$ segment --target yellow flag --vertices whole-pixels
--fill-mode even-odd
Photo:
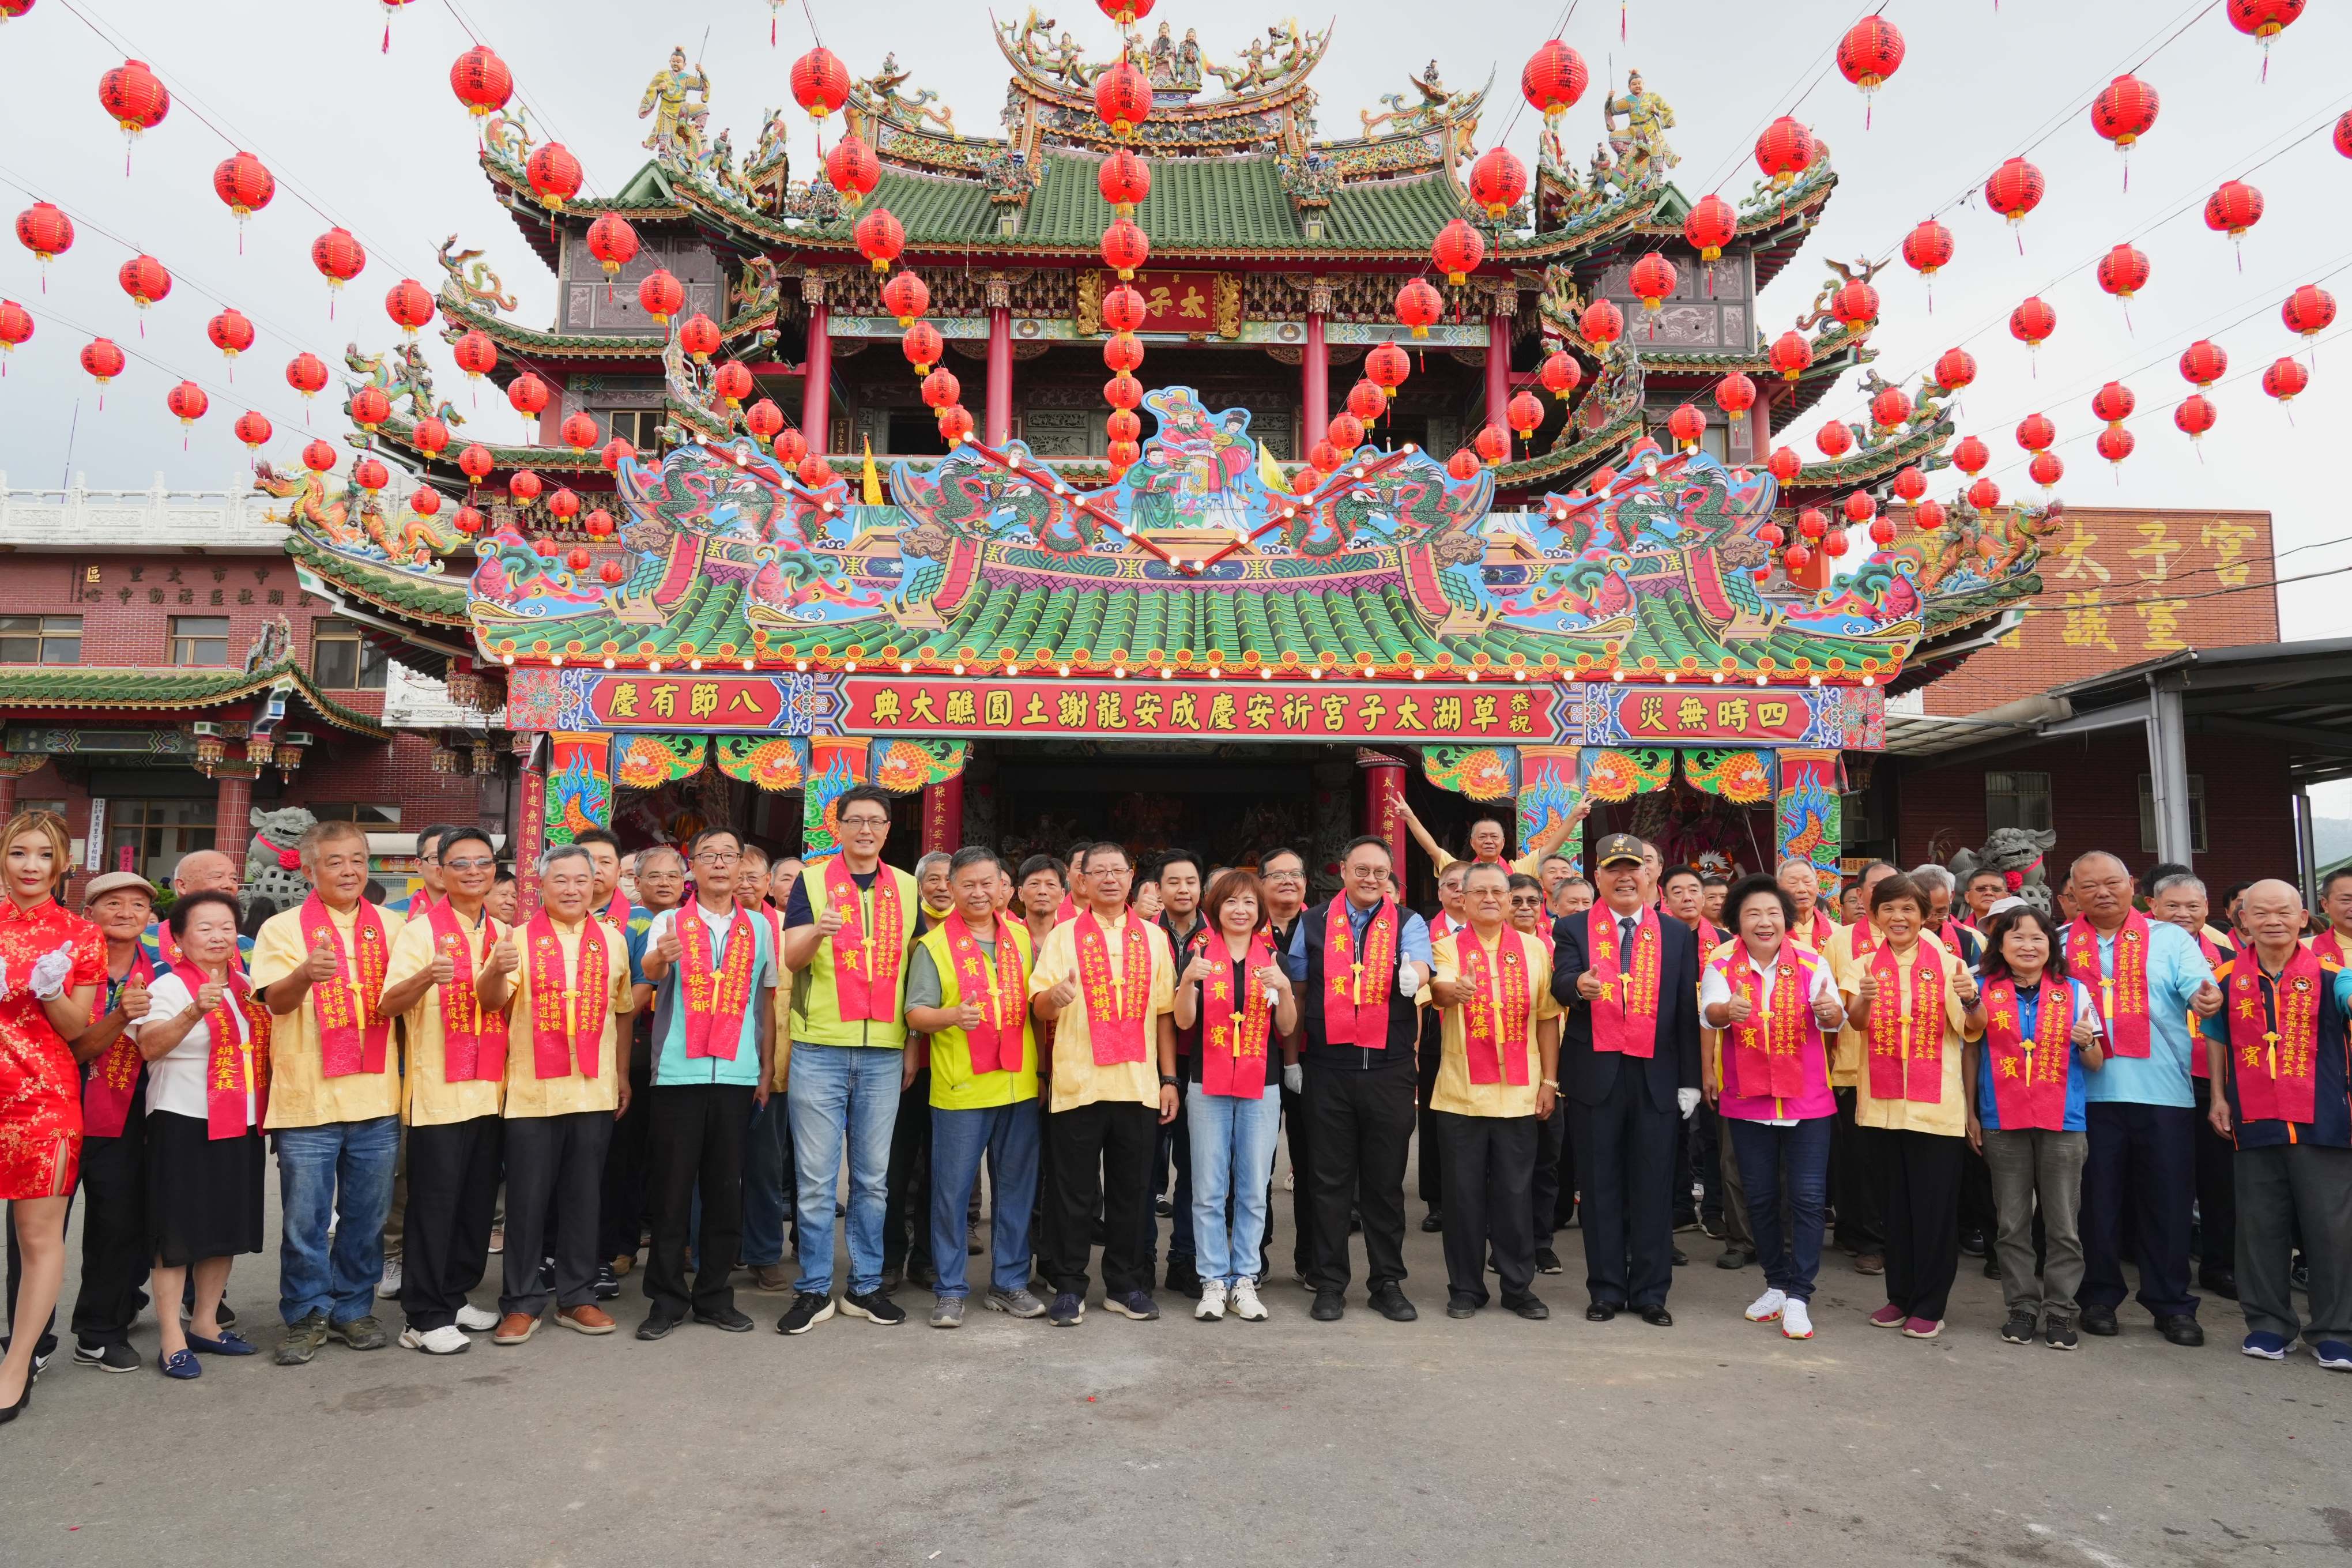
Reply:
[[[1282,470],[1264,442],[1258,444],[1258,472],[1262,482],[1270,492],[1277,494],[1291,493]]]
[[[869,437],[865,439],[862,478],[862,500],[864,504],[879,506],[886,501],[881,486]]]

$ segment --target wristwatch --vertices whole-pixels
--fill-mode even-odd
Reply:
[[[1174,1087],[1180,1087],[1181,1079],[1175,1076],[1162,1073],[1160,1077],[1160,1082],[1162,1088]]]

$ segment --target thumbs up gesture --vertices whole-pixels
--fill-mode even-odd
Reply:
[[[331,937],[322,936],[313,944],[305,961],[305,973],[313,984],[328,982],[334,978],[340,966],[340,958],[337,946]]]
[[[1874,974],[1865,970],[1859,977],[1855,993],[1857,1000],[1866,1005],[1874,1003],[1877,995],[1877,984]]]
[[[1727,1005],[1727,1017],[1733,1023],[1744,1023],[1753,1016],[1755,1012],[1754,1005],[1748,997],[1735,994]]]
[[[957,1020],[958,1027],[966,1030],[976,1028],[985,1021],[984,1014],[979,1006],[969,1002],[960,1005]]]
[[[226,992],[226,987],[221,982],[206,981],[200,986],[195,998],[195,1005],[200,1014],[209,1014],[220,1005]]]
[[[145,1018],[151,1005],[148,991],[142,979],[135,972],[128,978],[118,997],[118,1006],[127,1020],[135,1022]]]
[[[674,923],[666,930],[656,944],[657,951],[666,962],[674,965],[680,962],[683,951],[682,942]]]
[[[432,982],[436,985],[451,984],[457,976],[454,960],[446,951],[436,951],[431,964]]]
[[[499,973],[505,976],[512,976],[520,967],[520,952],[510,931],[493,945],[489,956],[490,965]]]
[[[1074,974],[1064,978],[1053,987],[1049,994],[1056,1011],[1066,1010],[1076,999],[1079,994],[1078,981]]]

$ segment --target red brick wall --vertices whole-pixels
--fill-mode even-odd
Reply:
[[[1958,668],[1926,687],[1926,711],[1936,716],[1966,716],[2187,647],[2207,648],[2277,641],[2279,631],[2270,513],[2068,507],[2062,528],[2046,545],[2040,569],[2044,591],[2028,603],[2023,624],[1999,647],[1975,652]]]
[[[2119,855],[2137,875],[2157,859],[2140,846],[2138,776],[2148,771],[2144,729],[2132,726],[1996,755],[1984,761],[1932,767],[1890,759],[1882,764],[1902,768],[1895,787],[1896,830],[1905,865],[1948,860],[1956,849],[1979,847],[1986,836],[1985,775],[1988,771],[2034,770],[2051,773],[2053,824],[2059,834],[2046,867],[2054,883],[2074,857],[2097,848]],[[2263,877],[2294,878],[2297,851],[2287,801],[2293,792],[2284,749],[2260,742],[2192,736],[2188,741],[2188,771],[2203,781],[2208,849],[2195,858],[2195,868],[2215,893],[2231,882]]]

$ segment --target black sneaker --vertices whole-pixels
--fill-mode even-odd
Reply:
[[[1703,1214],[1699,1218],[1698,1226],[1701,1234],[1711,1239],[1722,1240],[1726,1233],[1724,1219],[1719,1215],[1710,1217]]]
[[[653,1342],[665,1338],[676,1329],[683,1320],[666,1309],[656,1305],[639,1326],[635,1336],[640,1342]]]
[[[2076,1331],[2073,1323],[2053,1316],[2046,1321],[2043,1331],[2044,1342],[2050,1348],[2062,1351],[2074,1351],[2078,1345]]]
[[[881,1326],[893,1326],[905,1321],[907,1314],[885,1291],[877,1290],[866,1294],[847,1291],[842,1299],[841,1310],[846,1315],[863,1318]]]
[[[2021,1345],[2031,1343],[2036,1333],[2036,1323],[2033,1314],[2030,1311],[2020,1310],[2009,1313],[2000,1331],[2002,1339],[2006,1343]]]
[[[1344,1315],[1344,1299],[1339,1291],[1318,1291],[1310,1310],[1310,1316],[1315,1321],[1338,1321]]]
[[[216,1323],[223,1329],[236,1328],[238,1321],[237,1316],[224,1299],[218,1305],[215,1315]]]
[[[552,1294],[556,1288],[554,1266],[551,1257],[542,1257],[538,1277],[538,1289],[542,1293]]]
[[[1688,1265],[1689,1258],[1686,1252],[1681,1247],[1677,1246],[1672,1248],[1671,1257],[1673,1267],[1683,1267]]]
[[[777,1331],[788,1335],[799,1335],[809,1331],[814,1325],[834,1316],[835,1309],[834,1299],[827,1293],[803,1291],[797,1293],[791,1307],[777,1322]]]
[[[1558,1275],[1563,1273],[1563,1267],[1556,1251],[1549,1247],[1539,1247],[1535,1250],[1534,1258],[1536,1272],[1546,1275]]]
[[[1160,1315],[1155,1301],[1148,1291],[1139,1289],[1123,1294],[1106,1293],[1104,1304],[1107,1310],[1138,1321],[1157,1321]]]
[[[729,1307],[714,1310],[694,1310],[693,1319],[696,1322],[730,1332],[749,1332],[753,1327],[753,1321],[748,1315],[734,1308]]]
[[[1989,1251],[1987,1235],[1982,1229],[1968,1229],[1961,1232],[1958,1238],[1958,1248],[1964,1255],[1982,1257]]]
[[[1370,1295],[1370,1305],[1386,1319],[1398,1323],[1417,1321],[1417,1310],[1394,1282],[1381,1285]]]
[[[1531,1293],[1517,1301],[1504,1303],[1508,1310],[1524,1320],[1534,1321],[1549,1321],[1549,1305]]]
[[[2102,1306],[2086,1306],[2082,1309],[2079,1322],[2082,1331],[2099,1337],[2114,1337],[2120,1332],[2114,1309]]]
[[[1202,1289],[1194,1258],[1171,1257],[1168,1264],[1166,1275],[1167,1289],[1193,1300],[1201,1300]]]
[[[1470,1298],[1449,1295],[1444,1312],[1449,1319],[1465,1320],[1475,1317],[1478,1310],[1478,1303]]]
[[[73,1353],[73,1361],[78,1364],[90,1366],[108,1373],[126,1373],[139,1370],[143,1364],[142,1357],[126,1344],[111,1344],[100,1347],[91,1347],[77,1342]]]
[[[1161,1196],[1156,1199],[1154,1207],[1157,1217],[1163,1218],[1172,1217],[1173,1208],[1171,1200],[1166,1196]]]
[[[1085,1314],[1084,1298],[1076,1293],[1065,1291],[1055,1295],[1047,1311],[1048,1323],[1054,1327],[1075,1327],[1082,1321]]]
[[[618,1298],[622,1289],[618,1278],[610,1263],[606,1262],[599,1265],[593,1287],[593,1298],[599,1300],[611,1300]]]

